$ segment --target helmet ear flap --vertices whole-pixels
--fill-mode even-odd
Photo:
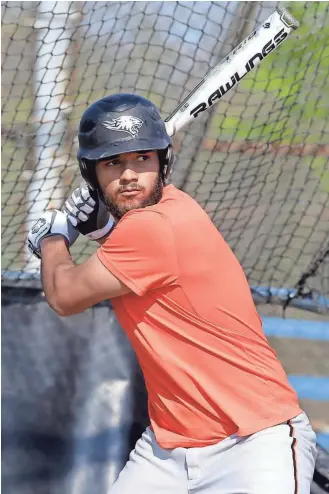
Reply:
[[[105,198],[98,181],[96,173],[96,169],[97,161],[93,160],[79,159],[79,163],[80,171],[82,177],[87,184],[90,189],[97,192],[100,199],[105,203]]]
[[[96,175],[96,162],[91,160],[79,159],[79,164],[80,170],[82,177],[88,185],[92,190],[99,190],[99,186]]]
[[[90,179],[87,167],[85,160],[81,159],[78,160],[79,164],[80,172],[82,176],[82,177],[86,183],[90,186]]]
[[[174,160],[174,154],[172,146],[168,146],[167,149],[162,152],[160,156],[160,164],[162,167],[162,175],[164,180],[168,179],[170,175],[172,172]]]

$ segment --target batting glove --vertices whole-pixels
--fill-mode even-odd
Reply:
[[[41,257],[41,251],[40,246],[41,242],[44,238],[59,235],[63,236],[68,247],[72,245],[79,235],[78,231],[71,223],[68,219],[67,215],[60,211],[56,210],[49,210],[43,214],[31,229],[28,234],[27,241],[30,252],[36,257],[40,259]]]
[[[114,221],[104,203],[100,198],[98,192],[91,189],[83,182],[80,187],[76,188],[63,205],[62,210],[68,217],[73,226],[77,228],[79,232],[93,240],[97,240],[103,237],[111,231],[114,226]]]

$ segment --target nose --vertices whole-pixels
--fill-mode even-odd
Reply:
[[[124,183],[136,182],[138,179],[138,175],[137,173],[131,165],[127,164],[122,172],[120,177],[120,181]]]

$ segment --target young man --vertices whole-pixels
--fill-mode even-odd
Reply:
[[[28,240],[32,252],[40,258],[43,286],[49,305],[61,316],[78,313],[105,299],[111,298],[113,307],[137,354],[148,390],[150,423],[112,489],[111,494],[159,493],[186,494],[309,494],[316,456],[315,435],[307,417],[299,407],[297,398],[275,353],[268,344],[243,271],[234,255],[203,209],[188,195],[165,183],[173,164],[172,145],[158,111],[150,101],[135,95],[117,94],[100,100],[87,109],[80,122],[78,158],[82,175],[88,184],[75,190],[60,211],[46,211],[29,233]],[[101,245],[97,252],[81,265],[75,266],[68,251],[79,232],[99,241]]]

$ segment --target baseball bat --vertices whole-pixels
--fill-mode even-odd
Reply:
[[[278,7],[276,11],[235,48],[204,77],[201,81],[173,111],[165,120],[166,129],[168,134],[172,136],[192,121],[198,118],[202,113],[210,108],[234,87],[252,70],[257,66],[285,40],[293,30],[298,29],[299,23],[288,10],[283,7]]]

